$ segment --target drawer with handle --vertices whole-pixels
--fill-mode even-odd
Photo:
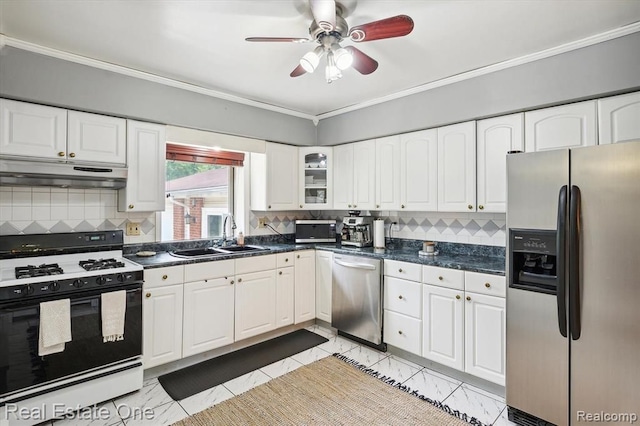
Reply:
[[[150,269],[144,271],[144,288],[150,288],[159,287],[176,284],[182,284],[184,281],[184,266],[181,265],[167,267]]]
[[[417,355],[421,355],[421,335],[422,321],[408,316],[385,310],[384,313],[384,342],[388,344],[407,351]]]
[[[419,264],[410,263],[406,262],[390,260],[384,260],[384,275],[399,278],[413,281],[420,282],[421,278],[421,270],[422,266]]]
[[[467,271],[465,274],[465,290],[471,292],[502,297],[506,297],[506,280],[504,276],[494,275]]]
[[[460,290],[464,290],[464,277],[465,279],[464,271],[460,270],[436,267],[428,266],[423,266],[423,283],[444,287]]]
[[[421,318],[422,285],[417,282],[399,279],[394,277],[385,277],[384,284],[384,309],[392,311],[413,317],[417,319]]]

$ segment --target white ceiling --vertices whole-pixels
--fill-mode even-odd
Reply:
[[[451,76],[555,47],[640,21],[640,0],[494,0],[422,1],[344,0],[347,24],[353,26],[400,14],[410,15],[416,24],[413,32],[406,37],[361,43],[356,46],[379,62],[379,70],[365,77],[350,68],[342,79],[327,85],[322,71],[291,79],[288,74],[296,67],[300,57],[313,48],[315,44],[273,43],[250,43],[243,40],[250,36],[306,37],[312,19],[307,0],[236,0],[232,1],[108,0],[81,1],[77,0],[0,0],[0,33],[8,37],[173,79],[209,89],[314,116],[367,102]]]

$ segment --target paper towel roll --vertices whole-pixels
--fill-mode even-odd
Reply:
[[[374,222],[373,232],[374,234],[374,248],[384,248],[385,246],[384,220],[380,219],[376,219]]]

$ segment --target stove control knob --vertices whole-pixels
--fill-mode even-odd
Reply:
[[[126,279],[126,275],[122,273],[118,273],[116,276],[117,281],[120,282],[124,282]]]
[[[100,276],[96,278],[96,282],[98,285],[102,285],[106,282],[106,278],[102,276]]]
[[[83,287],[84,283],[85,282],[80,279],[77,279],[73,281],[73,285],[75,288],[79,288]]]
[[[25,296],[30,295],[34,293],[34,288],[29,284],[28,284],[23,287],[22,295]]]
[[[60,288],[60,284],[56,281],[55,281],[51,283],[50,286],[51,291],[58,291]]]

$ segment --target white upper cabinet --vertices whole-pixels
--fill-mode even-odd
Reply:
[[[478,121],[477,125],[477,210],[489,212],[506,212],[506,156],[509,151],[524,151],[524,135],[523,131],[524,113],[520,113]]]
[[[476,125],[474,121],[437,128],[438,144],[438,211],[463,212],[475,211],[476,207]]]
[[[67,110],[63,109],[3,99],[0,99],[0,129],[0,156],[36,157],[53,160],[67,160]]]
[[[357,209],[367,210],[375,208],[375,140],[347,144],[334,147],[334,189],[333,208],[342,210]]]
[[[400,158],[400,135],[376,139],[376,165],[375,169],[376,177],[376,208],[384,210],[399,210],[400,204],[400,167],[401,163]]]
[[[352,208],[360,210],[367,210],[377,208],[375,204],[376,166],[376,143],[373,140],[354,143],[354,161],[353,168],[354,172],[353,183],[354,184]]]
[[[126,119],[74,111],[68,111],[68,133],[67,156],[71,161],[89,163],[108,163],[126,165]]]
[[[438,164],[437,153],[437,129],[432,129],[400,135],[400,209],[412,211],[437,211],[437,181],[437,168]]]
[[[298,180],[298,147],[274,143],[266,143],[266,154],[251,153],[251,209],[261,211],[274,210],[299,210],[298,197],[299,193]]]
[[[299,208],[316,210],[332,208],[333,202],[332,198],[333,186],[333,148],[329,147],[306,147],[304,148],[299,148],[299,163],[300,167],[299,178]]]
[[[640,140],[640,92],[611,97],[598,100],[599,144],[608,144]]]
[[[118,210],[123,212],[130,211],[162,211],[165,207],[166,144],[165,129],[164,125],[128,120],[127,125],[127,134],[128,146],[127,153],[128,173],[127,186],[119,190],[118,197]]]
[[[596,145],[597,134],[596,129],[596,111],[597,106],[596,101],[587,101],[555,107],[525,112],[525,152],[534,152],[566,148],[572,148]]]

